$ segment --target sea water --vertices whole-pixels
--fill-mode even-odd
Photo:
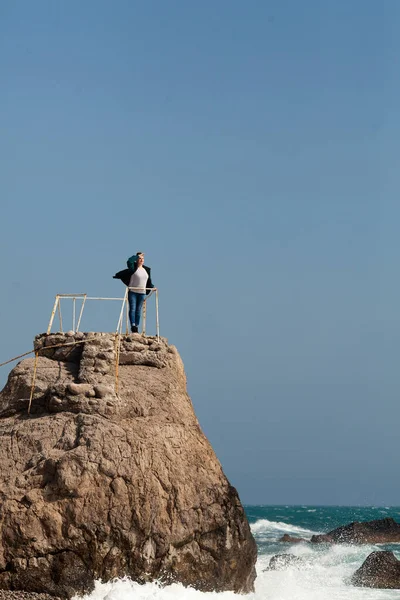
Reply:
[[[85,596],[85,600],[237,600],[241,598],[251,600],[400,600],[400,590],[378,590],[352,587],[348,579],[356,571],[371,552],[378,550],[392,550],[400,560],[400,544],[388,545],[327,545],[291,544],[279,542],[280,537],[286,533],[298,537],[310,538],[313,534],[326,532],[354,521],[366,521],[388,517],[400,522],[400,507],[330,507],[308,506],[245,506],[246,512],[258,547],[257,576],[255,584],[255,592],[244,596],[239,596],[231,592],[213,593],[204,593],[176,584],[163,587],[155,583],[140,585],[126,578],[103,584],[98,582],[92,594]],[[292,566],[284,570],[276,571],[266,571],[270,558],[275,555],[282,552],[294,554],[303,559],[301,566]]]

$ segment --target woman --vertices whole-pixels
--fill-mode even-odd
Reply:
[[[134,334],[138,332],[143,304],[146,296],[154,286],[151,280],[151,269],[144,265],[144,252],[138,252],[127,260],[127,264],[128,268],[115,274],[113,278],[121,279],[129,288],[128,294],[129,310],[129,317],[131,326],[131,330]]]

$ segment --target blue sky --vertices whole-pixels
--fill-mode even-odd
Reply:
[[[185,363],[190,393],[199,419],[228,476],[245,503],[398,504],[400,484],[396,475],[398,466],[400,295],[398,272],[399,105],[400,5],[396,0],[315,1],[311,0],[187,2],[182,0],[56,2],[5,0],[0,5],[0,153],[2,309],[0,316],[0,361],[30,349],[34,335],[45,330],[56,293],[86,292],[90,295],[116,296],[124,289],[112,276],[136,250],[144,250],[160,293],[161,332],[179,349]],[[117,307],[92,307],[82,329],[112,330],[115,326]],[[3,385],[9,372],[3,366],[0,375]]]

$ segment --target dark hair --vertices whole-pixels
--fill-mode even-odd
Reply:
[[[135,254],[137,255],[141,255],[144,253],[139,251]]]

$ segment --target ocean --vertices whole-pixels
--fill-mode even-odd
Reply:
[[[393,517],[396,521],[400,521],[400,507],[270,506],[259,506],[244,506],[258,547],[257,576],[255,587],[255,592],[244,596],[238,596],[231,592],[215,593],[203,593],[178,584],[162,587],[155,583],[140,585],[126,579],[120,579],[104,584],[98,582],[92,594],[85,596],[85,600],[236,600],[241,597],[248,600],[400,600],[400,590],[379,590],[356,588],[348,584],[348,579],[361,565],[371,551],[385,549],[392,550],[400,560],[400,544],[390,545],[364,545],[360,546],[342,545],[326,545],[290,544],[278,542],[279,538],[286,533],[294,536],[307,538],[316,533],[322,533],[354,521],[365,521],[387,517]],[[280,571],[264,571],[273,555],[285,552],[290,552],[306,560],[300,568],[293,567]]]

